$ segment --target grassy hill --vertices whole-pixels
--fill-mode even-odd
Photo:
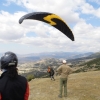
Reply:
[[[85,63],[81,64],[81,66],[83,66],[87,65],[88,68],[93,68],[94,67],[100,69],[100,58],[95,58],[97,59],[94,59]]]
[[[67,87],[68,85],[68,95],[67,100],[100,100],[100,71],[89,71],[91,72],[78,73],[74,73],[70,75],[69,76],[68,83]],[[62,100],[60,99],[65,100],[67,99],[65,97],[61,98],[58,98],[59,90],[59,76],[55,76],[55,81],[50,80],[50,78],[42,78],[34,79],[29,82],[30,89],[30,93],[29,100]]]
[[[94,71],[99,70],[100,70],[100,58],[96,58],[89,61],[85,62],[84,62],[80,64],[78,64],[78,69],[74,72],[78,73],[76,72],[84,72],[94,70]],[[77,65],[76,64],[76,66],[77,66]]]

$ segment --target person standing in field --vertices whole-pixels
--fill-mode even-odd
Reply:
[[[2,73],[0,79],[0,100],[28,100],[29,94],[29,86],[27,81],[26,78],[20,75],[18,75],[17,69],[18,59],[15,53],[11,52],[7,52],[1,57],[0,61],[0,65]]]
[[[68,75],[72,73],[72,68],[70,68],[67,64],[66,60],[63,60],[63,64],[57,68],[57,73],[60,74],[60,95],[59,93],[58,97],[62,98],[63,88],[64,86],[64,97],[67,97],[67,85]]]
[[[51,80],[55,80],[54,75],[55,73],[53,68],[49,66],[47,72],[48,72],[51,79]]]

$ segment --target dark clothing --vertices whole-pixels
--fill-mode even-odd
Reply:
[[[1,100],[28,100],[29,90],[28,83],[25,77],[18,75],[17,75],[15,79],[11,80],[13,79],[10,79],[10,78],[7,73],[8,72],[5,72],[1,75],[0,80],[0,90],[1,98],[3,99],[0,99]]]
[[[55,80],[54,77],[55,72],[54,72],[53,68],[50,68],[50,71],[48,72],[52,81],[52,79]]]
[[[53,76],[54,75],[54,71],[51,67],[50,72],[50,76]]]

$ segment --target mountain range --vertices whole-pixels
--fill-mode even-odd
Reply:
[[[68,59],[66,60],[73,62],[71,61],[76,61],[80,60],[89,59],[99,58],[100,56],[100,52],[94,52],[96,53],[92,52],[44,52],[40,53],[36,53],[24,54],[17,54],[19,62],[19,63],[23,63],[28,62],[36,61],[47,58],[63,59]],[[0,58],[2,55],[2,53],[0,53]]]
[[[90,56],[94,54],[93,52],[85,52],[87,53],[81,52],[47,52],[45,53],[35,53],[20,55],[18,53],[18,58],[21,64],[21,62],[23,62],[36,61],[41,59],[50,58],[63,59],[74,59],[79,58],[86,57]]]

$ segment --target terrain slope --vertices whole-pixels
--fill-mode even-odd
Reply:
[[[42,78],[34,79],[29,82],[30,89],[30,93],[29,100],[62,100],[60,99],[65,100],[100,100],[100,71],[92,71],[88,72],[74,73],[70,75],[69,75],[67,87],[68,96],[65,98],[66,97],[58,98],[59,90],[59,76],[55,76],[55,81],[50,80],[50,78]]]

